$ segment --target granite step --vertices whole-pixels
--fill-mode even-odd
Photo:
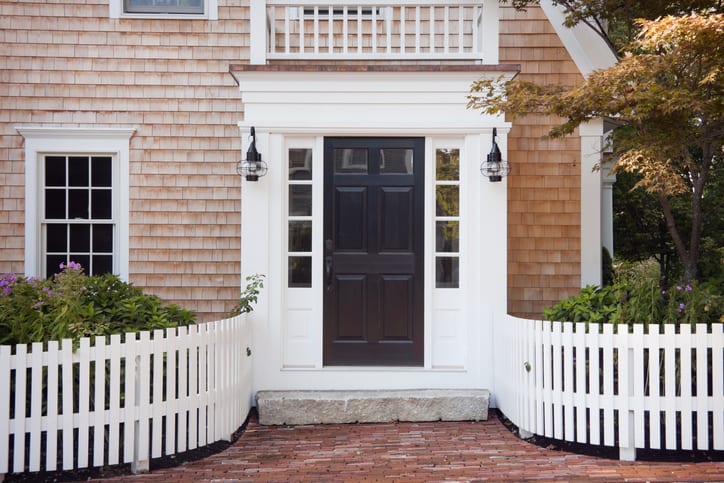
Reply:
[[[490,392],[484,389],[417,389],[415,390],[387,390],[275,391],[259,391],[256,396],[259,422],[264,425],[292,425],[346,423],[366,423],[404,421],[409,422],[487,420]]]

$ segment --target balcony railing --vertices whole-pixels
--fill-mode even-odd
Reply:
[[[320,3],[311,1],[267,0],[251,1],[251,62],[259,64],[272,60],[464,60],[497,64],[498,11],[497,0],[452,2],[447,0],[427,1],[398,1],[393,4],[361,0],[352,3],[336,0]]]

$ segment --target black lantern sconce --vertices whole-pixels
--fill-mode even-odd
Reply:
[[[255,141],[255,128],[251,126],[250,135],[251,138],[249,147],[247,151],[246,159],[240,161],[238,164],[236,169],[238,174],[245,177],[247,181],[258,181],[259,178],[267,174],[267,164],[262,159],[261,154],[257,151]]]
[[[497,133],[497,129],[493,127],[493,141],[491,151],[487,156],[487,159],[480,165],[480,171],[482,175],[488,177],[490,182],[498,182],[502,181],[502,177],[507,176],[510,171],[510,166],[507,161],[503,160],[501,152],[495,140]]]

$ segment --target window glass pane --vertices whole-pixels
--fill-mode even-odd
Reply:
[[[459,259],[456,257],[436,257],[436,288],[459,288]]]
[[[90,225],[84,224],[82,225],[76,224],[69,225],[70,231],[70,251],[75,252],[90,252]]]
[[[289,180],[312,180],[312,149],[289,149]]]
[[[380,173],[385,174],[413,174],[413,149],[390,148],[380,150]]]
[[[367,149],[361,148],[343,148],[334,150],[334,161],[335,173],[340,174],[352,174],[367,173],[368,165],[368,156]]]
[[[88,189],[71,189],[68,193],[69,204],[68,215],[68,219],[88,219]]]
[[[124,0],[124,11],[128,13],[195,13],[202,14],[204,4],[203,0]]]
[[[436,149],[436,180],[459,180],[459,149]]]
[[[67,252],[67,225],[63,224],[48,224],[46,230],[46,252]]]
[[[68,163],[68,170],[69,174],[68,178],[69,182],[69,186],[82,186],[87,187],[89,184],[89,157],[70,156]]]
[[[46,256],[46,277],[50,277],[55,274],[61,271],[60,267],[60,263],[67,264],[67,254],[50,254]]]
[[[90,270],[90,256],[86,254],[77,254],[69,253],[69,260],[77,263],[81,265],[81,266],[87,275]]]
[[[289,221],[289,252],[307,252],[311,251],[312,243],[312,221]]]
[[[113,271],[112,256],[106,255],[94,255],[93,258],[92,272],[91,275],[97,275],[107,273],[112,273]]]
[[[312,212],[312,185],[289,185],[289,216],[311,216]]]
[[[459,221],[436,221],[436,252],[459,252]]]
[[[113,225],[109,224],[95,224],[93,227],[93,241],[92,246],[94,252],[112,253],[113,249]]]
[[[45,189],[45,219],[66,219],[65,195],[66,191],[63,189]]]
[[[92,158],[91,165],[91,185],[94,187],[112,187],[112,162],[111,157],[101,157],[97,156]]]
[[[459,190],[458,186],[450,185],[440,185],[436,187],[436,212],[437,216],[459,216],[459,196],[458,192]]]
[[[289,257],[288,273],[289,281],[289,287],[312,287],[311,280],[312,279],[311,272],[311,265],[312,258],[310,256],[299,257],[295,256],[293,257]]]
[[[65,166],[65,157],[61,156],[45,156],[45,186],[66,186]]]
[[[91,190],[91,219],[112,219],[112,194],[110,190]]]

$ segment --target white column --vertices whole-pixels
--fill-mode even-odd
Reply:
[[[482,62],[485,64],[499,64],[499,4],[498,0],[485,0],[483,7],[480,29],[480,35]]]
[[[603,122],[600,118],[581,125],[579,129],[581,140],[581,286],[592,284],[601,285],[601,252],[602,244],[601,221],[602,206],[601,185],[601,171],[595,168],[601,163],[603,127]]]
[[[266,20],[266,0],[254,0],[250,2],[250,64],[266,64],[267,43]]]

